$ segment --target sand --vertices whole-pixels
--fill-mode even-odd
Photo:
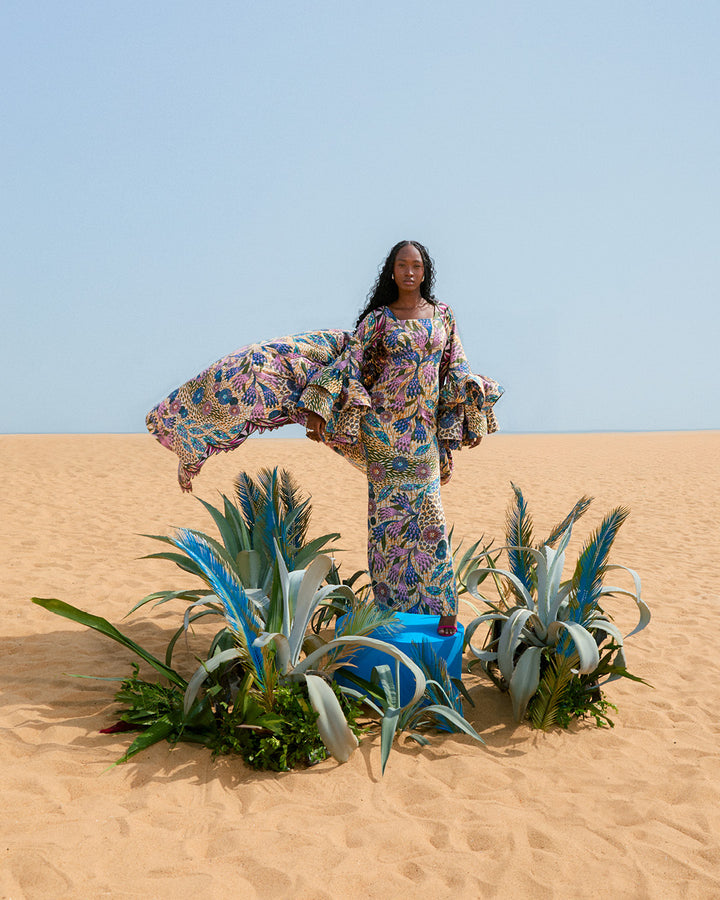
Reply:
[[[157,745],[124,766],[110,768],[130,739],[97,733],[115,721],[112,682],[70,678],[68,674],[127,676],[132,658],[121,646],[30,604],[30,596],[58,597],[109,619],[160,654],[182,607],[123,617],[137,600],[152,590],[186,586],[189,580],[168,563],[138,558],[157,548],[141,533],[166,533],[173,525],[213,529],[202,506],[175,485],[173,457],[148,436],[0,436],[5,472],[1,517],[2,571],[0,774],[3,813],[0,840],[0,897],[8,898],[364,897],[531,897],[707,898],[720,896],[720,767],[718,756],[720,594],[717,580],[720,432],[541,436],[494,435],[478,450],[458,454],[455,477],[443,493],[447,516],[459,537],[500,536],[512,480],[522,487],[534,511],[539,534],[549,529],[583,492],[597,499],[578,529],[569,557],[609,508],[623,503],[633,510],[617,541],[612,560],[637,568],[654,620],[627,645],[629,669],[652,683],[653,688],[624,681],[608,687],[608,698],[618,706],[613,730],[585,724],[541,734],[512,721],[508,699],[479,675],[466,679],[476,705],[466,715],[488,743],[484,748],[461,736],[438,736],[426,750],[401,741],[381,779],[378,739],[368,738],[345,766],[329,760],[309,770],[283,774],[255,773],[234,757],[212,761],[209,751],[190,745]],[[239,451],[210,460],[196,482],[196,496],[213,501],[240,470],[275,464],[291,467],[314,497],[313,532],[341,531],[346,574],[364,565],[365,481],[333,453],[301,440],[252,439]],[[634,624],[634,605],[618,601],[610,610],[627,631]]]

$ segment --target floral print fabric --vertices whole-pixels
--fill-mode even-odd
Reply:
[[[306,412],[296,411],[296,403],[311,378],[340,355],[348,343],[349,335],[341,330],[304,333],[263,343],[251,344],[220,360],[176,390],[151,410],[146,419],[147,428],[160,442],[178,455],[187,482],[198,473],[205,460],[213,453],[235,449],[252,433],[276,428],[291,422],[305,422]]]
[[[503,391],[497,383],[471,373],[449,308],[438,303],[433,318],[398,320],[387,307],[373,312],[363,320],[339,359],[317,373],[301,396],[299,406],[314,410],[326,420],[326,442],[368,473],[368,560],[376,604],[402,611],[443,615],[455,614],[457,603],[455,581],[440,493],[440,483],[450,478],[452,467],[451,451],[498,428],[491,408]]]
[[[455,581],[439,487],[452,476],[452,451],[498,429],[492,407],[503,391],[495,381],[471,373],[449,307],[437,303],[432,319],[398,320],[387,307],[368,314],[353,335],[340,331],[311,332],[249,345],[222,359],[170,394],[147,415],[147,428],[161,443],[179,455],[182,482],[194,478],[209,455],[238,447],[250,434],[293,422],[304,423],[310,409],[326,420],[326,443],[368,475],[368,561],[377,604],[403,611],[448,615],[456,611]]]

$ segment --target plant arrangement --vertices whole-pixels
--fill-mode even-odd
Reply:
[[[180,528],[173,536],[148,535],[173,549],[148,555],[170,561],[200,580],[204,587],[148,594],[130,612],[152,602],[158,606],[178,599],[186,602],[183,621],[170,638],[162,661],[102,618],[55,599],[32,598],[37,605],[94,629],[121,644],[158,672],[167,683],[142,680],[136,664],[130,677],[123,680],[115,698],[123,705],[118,726],[107,730],[136,730],[140,732],[118,762],[125,761],[159,740],[199,742],[219,753],[238,752],[250,766],[282,770],[323,758],[328,753],[343,763],[358,746],[358,712],[363,702],[381,716],[383,771],[399,723],[408,728],[428,727],[443,718],[452,728],[481,739],[464,718],[441,675],[423,659],[414,660],[389,643],[371,636],[379,628],[392,629],[395,616],[356,594],[349,583],[342,583],[332,560],[321,552],[338,534],[307,540],[311,508],[289,472],[267,469],[255,479],[243,472],[236,481],[236,503],[222,495],[222,509],[201,500],[217,527],[220,540],[198,531]],[[342,666],[347,673],[353,651],[362,646],[383,650],[411,672],[416,687],[409,702],[401,706],[398,691],[389,689],[393,678],[380,671],[374,683],[385,686],[381,705],[377,695],[339,688],[333,676]],[[172,666],[176,643],[196,621],[213,617],[222,622],[197,670],[188,679]],[[342,613],[342,628],[329,638],[314,632],[310,626],[327,612]],[[430,704],[421,716],[416,715],[422,703]]]
[[[344,679],[357,685],[362,691],[347,690],[347,693],[365,703],[381,717],[381,766],[384,773],[390,751],[396,736],[404,732],[419,745],[425,746],[429,743],[427,737],[419,731],[429,728],[458,733],[463,733],[482,743],[482,739],[463,716],[462,696],[472,705],[472,701],[461,681],[450,678],[445,661],[433,649],[429,643],[411,644],[411,656],[425,675],[425,690],[423,696],[402,706],[400,700],[400,676],[397,664],[395,673],[388,664],[382,664],[374,667],[371,682],[347,670],[341,669]]]
[[[466,628],[465,639],[475,660],[500,688],[510,693],[515,720],[521,722],[527,715],[535,728],[546,729],[555,723],[566,727],[573,719],[589,715],[599,724],[613,725],[606,712],[612,706],[603,698],[602,687],[620,677],[643,681],[627,672],[623,641],[644,628],[650,620],[650,612],[640,595],[640,580],[636,572],[624,566],[607,563],[614,539],[629,513],[624,507],[613,509],[585,543],[571,578],[562,581],[565,554],[574,523],[585,513],[593,498],[581,497],[565,519],[554,528],[545,540],[535,544],[532,519],[521,491],[513,484],[514,496],[506,519],[506,540],[507,570],[496,567],[497,558],[489,558],[488,565],[474,569],[466,576],[469,593],[490,607],[490,611],[476,617]],[[604,598],[617,595],[630,597],[639,609],[638,625],[625,637],[603,609]],[[624,570],[632,576],[634,591],[603,584],[606,573],[611,570]],[[479,592],[478,585],[491,575],[500,598],[494,602]],[[483,647],[473,645],[473,637],[479,625],[490,626]]]

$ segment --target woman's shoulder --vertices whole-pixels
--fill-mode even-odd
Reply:
[[[368,311],[357,324],[357,330],[364,332],[372,332],[379,326],[384,323],[388,313],[389,308],[386,306],[380,306]]]
[[[453,323],[455,319],[454,313],[451,307],[447,304],[437,300],[435,302],[437,311],[446,323]]]

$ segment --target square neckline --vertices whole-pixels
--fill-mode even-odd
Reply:
[[[392,310],[389,305],[386,305],[385,308],[390,314],[395,321],[399,323],[403,322],[414,321],[418,321],[422,322],[433,321],[437,316],[437,306],[434,306],[435,313],[429,317],[421,317],[399,318]]]

